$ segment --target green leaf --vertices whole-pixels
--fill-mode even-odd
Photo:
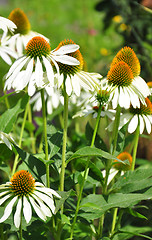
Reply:
[[[28,167],[29,171],[33,176],[35,178],[41,182],[43,182],[45,185],[46,173],[46,168],[44,163],[37,158],[30,154],[24,151],[18,147],[19,146],[14,145],[20,157],[25,163]]]
[[[23,112],[25,109],[25,107],[27,103],[29,98],[28,94],[25,94],[23,98],[21,98],[13,108],[9,109],[3,113],[1,117],[0,118],[0,130],[6,133],[9,133],[11,131],[19,113]]]
[[[121,161],[112,155],[107,152],[104,151],[100,149],[93,147],[86,146],[88,147],[84,147],[75,152],[67,161],[67,165],[71,160],[78,158],[87,157],[100,157],[106,159],[114,160],[116,159],[121,162],[123,161]]]
[[[57,212],[61,207],[69,196],[72,194],[72,190],[71,190],[67,192],[62,192],[58,191],[58,194],[62,197],[59,199],[55,199],[56,204],[56,208],[55,212]]]
[[[126,208],[136,204],[142,200],[146,200],[152,198],[152,188],[151,188],[143,194],[134,193],[130,194],[131,193],[127,194],[120,193],[110,194],[109,196],[105,196],[105,198],[101,195],[91,194],[82,200],[80,208],[85,212],[80,214],[79,215],[81,216],[88,219],[88,220],[92,220],[98,218],[109,209],[118,207],[122,208]]]
[[[48,147],[49,149],[48,148],[49,153],[49,157],[50,159],[55,155],[58,153],[61,148],[62,142],[63,133],[59,131],[55,133],[50,136],[49,134],[47,138],[48,140]]]
[[[148,220],[145,216],[141,214],[136,211],[132,210],[134,209],[129,208],[125,210],[132,215],[132,216],[137,217],[139,218]]]
[[[94,142],[95,147],[96,147],[103,150],[107,152],[108,150],[106,145],[102,138],[97,134],[95,140],[95,144]],[[90,125],[89,122],[88,122],[86,126],[85,133],[86,138],[88,142],[88,145],[91,145],[92,138],[93,134],[93,130],[94,131]]]
[[[139,168],[141,169],[137,169],[134,171],[127,171],[124,175],[119,178],[117,182],[113,185],[112,190],[115,191],[123,193],[128,193],[133,192],[144,189],[151,186],[152,184],[152,169],[143,169]]]

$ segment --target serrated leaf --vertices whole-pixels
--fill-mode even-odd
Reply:
[[[93,147],[92,147],[86,146],[88,147],[84,147],[75,152],[67,161],[67,163],[74,159],[78,158],[87,157],[100,157],[105,159],[116,160],[116,159],[121,162],[123,162],[119,160],[121,159],[118,159],[109,153],[97,148]]]

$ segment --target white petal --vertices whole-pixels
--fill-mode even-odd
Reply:
[[[9,70],[9,71],[6,76],[7,79],[12,73],[14,74],[15,71],[19,72],[20,70],[28,60],[28,59],[30,59],[25,56],[22,57],[17,59],[13,64]]]
[[[37,87],[38,87],[42,88],[43,82],[42,83],[43,77],[43,72],[42,65],[38,57],[37,58],[35,69],[35,78]]]
[[[24,195],[23,200],[23,212],[26,222],[29,223],[31,219],[32,215],[32,211],[31,206],[26,197]]]
[[[66,91],[68,95],[69,96],[70,96],[72,92],[72,88],[71,79],[68,75],[66,78],[65,84],[66,86]]]
[[[46,217],[42,211],[41,209],[36,203],[33,199],[33,198],[29,196],[29,199],[36,213],[42,220],[46,221]]]
[[[52,66],[48,60],[43,56],[42,55],[44,65],[45,65],[47,76],[49,81],[52,86],[54,85],[54,74]]]
[[[18,228],[19,228],[21,221],[21,214],[22,202],[22,198],[19,198],[16,208],[16,211],[14,215],[14,223],[17,229]]]
[[[138,122],[138,115],[134,115],[134,116],[131,120],[128,126],[128,131],[129,133],[133,133],[136,129],[139,123]]]
[[[142,134],[144,130],[145,125],[144,122],[143,118],[140,114],[139,116],[140,124],[140,134]]]
[[[149,135],[151,132],[151,124],[148,118],[144,115],[142,115],[145,122],[146,128]]]
[[[62,46],[57,50],[52,51],[54,55],[59,55],[71,53],[77,51],[79,49],[79,45],[73,44],[70,44]]]
[[[5,209],[4,214],[1,218],[0,221],[0,223],[4,222],[10,215],[12,211],[13,206],[16,201],[18,197],[19,196],[15,196],[8,204]]]
[[[137,76],[133,81],[136,86],[143,95],[145,98],[149,95],[151,94],[150,91],[150,90],[147,84],[144,79],[143,79],[139,76]]]
[[[62,63],[62,64],[71,65],[80,65],[80,63],[76,58],[66,55],[63,55],[59,56],[53,56],[56,61]]]
[[[12,196],[12,193],[9,194],[0,199],[0,205],[2,205],[6,200]]]
[[[37,190],[42,192],[48,195],[52,198],[52,195],[57,196],[55,197],[61,198],[59,194],[54,190],[50,188],[42,187],[36,187]],[[44,186],[43,184],[42,186]]]
[[[41,209],[44,213],[46,216],[51,217],[52,215],[52,214],[49,208],[45,205],[41,199],[34,194],[31,195],[36,199],[36,200],[39,204],[41,208]]]
[[[6,53],[0,49],[0,55],[5,62],[9,65],[13,64],[12,63],[11,58],[9,57],[7,53]]]
[[[113,100],[112,98],[112,103],[114,110],[116,108],[118,104],[118,100],[119,96],[118,88],[117,87],[114,91]]]
[[[55,209],[54,200],[50,197],[45,194],[42,193],[38,191],[35,191],[35,195],[36,195],[46,203],[48,207],[52,210],[53,214],[55,211]]]
[[[80,96],[80,86],[78,77],[75,75],[76,76],[71,76],[71,79],[73,90],[77,96]]]

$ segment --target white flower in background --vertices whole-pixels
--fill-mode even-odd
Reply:
[[[8,90],[13,88],[17,91],[21,91],[28,85],[28,93],[31,97],[34,93],[36,87],[40,89],[44,88],[48,84],[54,87],[54,75],[55,77],[54,67],[59,75],[59,67],[57,63],[62,63],[66,65],[79,65],[79,61],[72,57],[66,54],[76,51],[80,47],[78,45],[70,44],[71,45],[62,46],[60,49],[51,51],[50,44],[43,37],[37,36],[31,39],[28,43],[25,50],[26,54],[19,58],[14,62],[6,76],[6,80],[4,88]],[[44,73],[47,74],[44,79]]]
[[[65,81],[66,91],[69,96],[74,92],[77,96],[80,96],[81,87],[85,88],[83,89],[88,91],[90,91],[88,90],[95,91],[93,90],[99,87],[99,82],[98,82],[102,77],[100,74],[96,73],[89,73],[82,70],[83,68],[84,63],[82,55],[80,51],[80,50],[77,49],[77,51],[69,53],[68,55],[78,60],[80,64],[78,65],[72,66],[74,65],[66,65],[63,63],[58,63],[60,71],[60,76],[57,76],[57,78],[58,86],[61,87],[65,78]],[[57,51],[64,46],[67,46],[72,44],[73,46],[77,45],[71,40],[65,40],[61,42],[55,50],[56,51]]]
[[[15,143],[12,137],[5,133],[1,131],[0,132],[0,143],[5,143],[10,150],[12,150],[12,144]]]
[[[8,31],[13,32],[17,27],[12,21],[6,18],[0,16],[0,29],[4,30],[3,31],[2,39],[4,39],[6,36],[8,32]]]
[[[14,174],[10,181],[5,184],[0,185],[0,205],[1,205],[7,201],[7,204],[4,211],[4,215],[0,218],[0,223],[4,222],[10,215],[12,213],[14,205],[16,204],[16,210],[14,216],[14,223],[17,229],[18,227],[19,229],[21,222],[21,218],[22,212],[23,210],[23,215],[27,223],[29,223],[31,219],[32,215],[32,209],[35,211],[39,218],[40,218],[44,221],[47,221],[47,217],[51,217],[55,212],[55,206],[53,198],[53,194],[55,197],[60,198],[59,194],[55,191],[49,188],[46,188],[43,184],[39,182],[35,182],[35,180],[29,172],[24,170],[20,170]]]
[[[30,39],[34,37],[35,36],[39,36],[44,37],[48,42],[49,40],[42,35],[38,33],[31,30],[31,26],[29,21],[26,15],[20,8],[15,8],[10,14],[8,18],[13,22],[15,23],[17,27],[14,33],[14,35],[9,38],[7,42],[8,47],[14,51],[16,51],[19,57],[23,55],[25,48]]]
[[[45,87],[45,91],[44,96],[46,102],[47,108],[47,112],[48,114],[52,114],[53,110],[58,108],[57,107],[62,103],[63,103],[61,94],[59,90],[55,87],[53,88],[52,86],[48,85]],[[30,100],[31,105],[33,103],[34,103],[33,108],[34,111],[40,111],[42,108],[42,103],[41,96],[40,92],[37,92]]]
[[[126,123],[130,123],[128,125],[128,131],[129,133],[133,133],[139,125],[140,130],[140,134],[142,134],[145,128],[147,128],[146,129],[149,135],[151,133],[152,117],[152,105],[151,101],[147,98],[145,99],[146,105],[143,105],[141,102],[140,108],[134,108],[132,105],[129,109],[129,112],[125,113],[120,117],[120,121],[119,128],[120,130]]]
[[[138,59],[136,55],[132,49],[128,47],[123,47],[118,53],[113,60],[109,71],[107,75],[107,78],[103,80],[109,85],[109,89],[107,90],[111,91],[111,95],[110,97],[112,101],[112,105],[114,109],[116,108],[118,104],[122,107],[128,109],[132,103],[133,107],[140,107],[140,102],[145,105],[145,99],[149,94],[150,96],[150,90],[145,81],[139,76],[140,72],[140,64]]]
[[[0,57],[9,65],[13,64],[12,63],[11,57],[15,58],[16,59],[18,57],[16,53],[7,46],[6,47],[6,42],[4,38],[0,40]]]

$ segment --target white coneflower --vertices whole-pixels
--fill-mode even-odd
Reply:
[[[151,133],[152,117],[152,105],[151,101],[147,98],[145,100],[146,104],[147,105],[145,105],[141,103],[139,108],[135,108],[132,106],[130,106],[129,111],[129,112],[123,114],[120,118],[120,122],[119,129],[121,129],[126,123],[130,123],[128,125],[128,131],[129,133],[133,133],[139,125],[140,133],[141,134],[142,134],[146,126],[146,129],[149,135]]]
[[[10,215],[12,213],[14,205],[16,204],[16,210],[14,216],[14,223],[17,228],[19,228],[21,223],[22,212],[27,223],[29,223],[31,219],[32,215],[32,207],[38,216],[40,218],[44,221],[46,221],[47,217],[51,217],[55,212],[55,206],[53,198],[53,194],[55,197],[60,198],[59,194],[55,191],[49,188],[46,188],[43,184],[39,182],[35,182],[35,180],[29,172],[24,170],[20,170],[13,175],[10,181],[5,184],[0,185],[0,205],[1,205],[7,201],[7,206],[5,207],[4,214],[0,219],[0,223],[4,222]]]
[[[11,57],[12,57],[16,59],[18,57],[16,53],[17,52],[15,52],[8,47],[6,43],[5,38],[2,38],[0,41],[0,57],[9,65],[13,64],[12,63]]]
[[[150,96],[150,92],[149,88],[144,80],[139,76],[140,72],[140,64],[138,59],[136,55],[132,49],[128,47],[125,47],[121,49],[113,60],[109,71],[105,80],[108,84],[109,85],[109,89],[111,92],[111,96],[113,108],[116,108],[118,104],[122,107],[128,109],[131,103],[134,107],[140,107],[140,100],[144,105],[145,103],[145,99],[149,94]]]
[[[7,42],[9,48],[17,52],[18,56],[19,57],[23,55],[25,48],[30,39],[34,37],[35,36],[39,36],[44,37],[47,41],[48,39],[43,36],[44,35],[38,33],[31,30],[31,26],[27,16],[26,15],[20,8],[15,8],[10,14],[8,18],[13,22],[14,22],[17,27],[15,30],[14,35],[10,37],[8,41]]]
[[[72,57],[66,54],[76,51],[80,46],[71,44],[66,46],[62,46],[60,49],[51,51],[50,43],[42,37],[36,36],[31,39],[28,43],[25,50],[26,53],[21,57],[17,59],[11,67],[9,71],[6,76],[5,89],[9,89],[13,88],[17,91],[22,91],[28,84],[28,93],[30,96],[34,94],[35,90],[35,87],[41,89],[46,86],[46,78],[49,84],[54,85],[54,77],[55,75],[54,70],[54,66],[59,75],[59,67],[57,63],[63,63],[66,65],[79,65],[79,61]],[[44,73],[46,73],[47,79],[46,76],[44,82]]]
[[[79,61],[79,65],[74,65],[76,66],[70,65],[66,65],[63,63],[58,63],[60,72],[60,77],[58,77],[57,82],[58,80],[58,85],[60,88],[65,78],[66,93],[70,96],[73,91],[78,97],[80,94],[81,87],[82,87],[86,90],[93,90],[97,88],[98,85],[99,87],[98,79],[101,79],[102,77],[100,74],[96,73],[91,73],[83,71],[83,67],[84,63],[82,55],[79,49],[77,49],[77,51],[69,53],[68,55],[78,60]],[[56,51],[60,50],[63,46],[67,46],[72,44],[73,46],[77,45],[71,40],[64,40],[63,42],[62,40],[56,49]]]

